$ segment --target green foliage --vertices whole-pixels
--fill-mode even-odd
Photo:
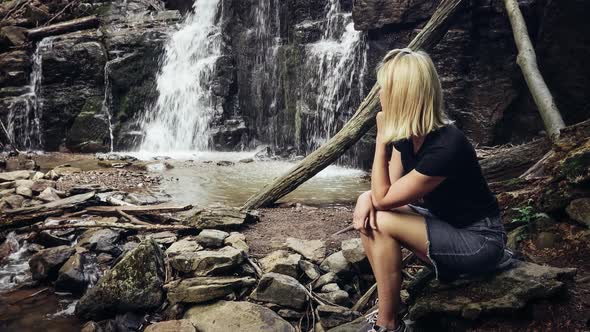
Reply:
[[[546,214],[534,211],[535,209],[532,204],[532,199],[529,199],[526,205],[512,209],[517,212],[516,216],[512,218],[511,223],[516,224],[527,226],[529,230],[529,232],[533,232],[534,223],[537,219],[541,218],[546,217]]]

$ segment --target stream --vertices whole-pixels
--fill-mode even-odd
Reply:
[[[265,161],[252,161],[253,152],[227,152],[202,152],[174,156],[174,159],[166,160],[168,167],[163,163],[153,163],[148,166],[149,171],[161,174],[163,178],[160,190],[169,195],[174,202],[205,206],[217,203],[233,206],[239,206],[264,186],[296,165],[294,162],[273,160]],[[330,166],[325,169],[282,199],[278,203],[298,203],[316,206],[322,206],[347,205],[355,201],[359,194],[369,189],[369,184],[366,171],[338,166]],[[149,155],[139,153],[134,155],[141,159],[149,159]]]

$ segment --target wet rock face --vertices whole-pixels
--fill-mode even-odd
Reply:
[[[40,50],[43,86],[39,98],[43,101],[42,124],[44,141],[46,150],[56,150],[67,141],[70,148],[80,151],[84,142],[95,144],[103,144],[103,138],[108,138],[108,126],[104,126],[106,120],[101,114],[101,101],[103,97],[104,67],[107,57],[106,52],[96,32],[92,30],[71,33],[59,36],[47,42],[48,46]],[[74,127],[71,137],[63,134],[70,132],[72,122]],[[77,118],[82,111],[82,118]]]
[[[29,70],[29,63],[30,59],[26,51],[14,51],[0,54],[0,86],[15,86],[24,85],[27,83]]]
[[[87,291],[76,306],[76,314],[85,319],[97,319],[110,316],[119,313],[134,311],[150,310],[159,307],[164,299],[164,254],[156,243],[152,240],[145,240],[137,248],[130,252],[106,274],[100,279],[97,285]]]
[[[436,7],[440,1],[422,0],[355,0],[353,8],[353,17],[355,24],[355,28],[359,30],[363,30],[380,28],[388,24],[412,23],[430,19],[430,14]]]

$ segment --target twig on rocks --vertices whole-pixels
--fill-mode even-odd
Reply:
[[[125,212],[121,209],[117,209],[117,212],[123,217],[131,222],[131,223],[139,225],[151,226],[152,224],[142,221],[135,217]]]
[[[247,255],[244,255],[245,260],[253,267],[258,278],[261,278],[263,274],[263,272],[261,268],[246,254]]]
[[[375,282],[369,289],[353,306],[351,309],[352,311],[356,311],[360,312],[366,305],[377,289],[377,285]]]

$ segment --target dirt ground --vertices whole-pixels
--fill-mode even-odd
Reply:
[[[322,208],[302,206],[285,208],[260,209],[261,219],[259,223],[250,226],[242,232],[246,235],[246,240],[250,248],[250,254],[254,257],[262,257],[274,250],[279,249],[288,237],[310,240],[320,239],[325,241],[329,254],[340,250],[340,241],[359,236],[355,231],[345,233],[334,237],[331,235],[351,224],[353,211],[351,206],[332,208]]]

